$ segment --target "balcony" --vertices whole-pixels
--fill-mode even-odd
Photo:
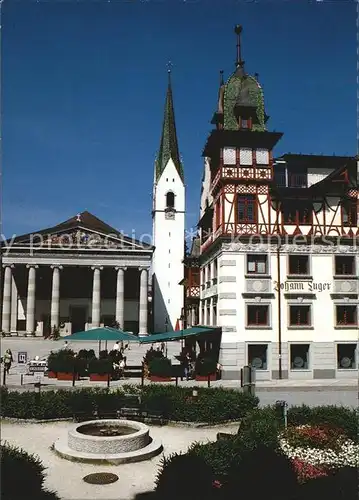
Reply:
[[[288,173],[287,175],[283,172],[276,172],[274,176],[274,180],[275,184],[279,187],[300,188],[304,188],[308,187],[307,174],[305,173]]]
[[[203,290],[202,289],[201,298],[203,300],[218,294],[218,291],[217,284],[211,286],[210,287]]]

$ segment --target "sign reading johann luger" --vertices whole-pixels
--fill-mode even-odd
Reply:
[[[29,374],[30,373],[44,372],[47,370],[47,366],[44,364],[38,363],[31,363],[28,367]]]
[[[324,291],[330,292],[332,284],[327,282],[303,281],[292,280],[294,281],[286,281],[282,282],[274,281],[274,288],[276,292],[280,290],[285,292],[304,293],[312,293],[310,294],[321,292],[326,292]]]

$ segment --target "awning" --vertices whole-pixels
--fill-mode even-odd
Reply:
[[[140,343],[150,343],[163,342],[175,340],[180,340],[188,337],[207,333],[211,333],[219,329],[217,328],[201,326],[191,327],[183,330],[179,330],[163,333],[153,334],[147,337],[140,338]]]
[[[99,327],[101,328],[96,328],[85,331],[78,332],[61,338],[61,340],[74,341],[117,341],[134,342],[138,342],[139,338],[136,336],[111,327]]]

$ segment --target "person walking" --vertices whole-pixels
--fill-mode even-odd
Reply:
[[[9,370],[10,370],[13,359],[12,353],[10,349],[7,349],[5,352],[3,359],[4,365],[4,369],[7,374],[9,374]]]
[[[187,382],[189,379],[191,363],[191,359],[189,355],[189,353],[186,353],[183,359],[183,360],[182,364],[184,372],[184,377],[185,375]]]

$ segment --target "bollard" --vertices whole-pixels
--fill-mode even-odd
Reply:
[[[288,404],[286,401],[282,400],[277,400],[275,404],[275,406],[278,417],[283,418],[285,428],[287,428],[287,416]]]
[[[24,376],[22,373],[20,377],[20,383],[22,387],[23,384]]]
[[[6,386],[6,371],[5,366],[4,364],[3,371],[3,385]]]
[[[107,388],[111,387],[110,386],[111,375],[112,374],[108,373],[107,382]]]
[[[176,376],[175,379],[175,386],[178,387],[178,376]]]
[[[244,366],[241,370],[241,387],[243,387],[243,391],[245,394],[249,394],[253,396],[255,396],[255,387],[256,375],[255,368],[251,366]]]
[[[210,387],[211,383],[210,385],[211,380],[209,379],[211,379],[211,375],[209,374],[208,373],[207,380],[207,385],[209,389]]]

